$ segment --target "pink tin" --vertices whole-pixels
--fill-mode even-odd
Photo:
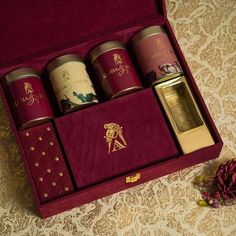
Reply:
[[[158,26],[150,26],[136,33],[133,37],[131,42],[133,47],[134,52],[136,56],[143,73],[145,75],[145,79],[144,83],[148,86],[155,84],[161,80],[165,80],[170,79],[183,74],[182,69],[177,58],[167,35],[162,27]]]

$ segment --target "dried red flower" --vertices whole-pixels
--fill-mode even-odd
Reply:
[[[234,159],[229,161],[225,164],[220,165],[217,170],[215,180],[216,186],[218,189],[218,191],[223,201],[229,201],[236,200],[236,159]]]

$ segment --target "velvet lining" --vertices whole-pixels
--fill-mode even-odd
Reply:
[[[172,158],[178,155],[178,151],[176,147],[167,125],[151,88],[150,88],[123,97],[109,102],[91,107],[54,120],[67,157],[69,161],[78,189],[90,186],[138,169],[146,166]],[[111,132],[113,138],[108,142]],[[119,126],[118,131],[115,127]]]
[[[50,1],[20,0],[18,1],[1,1],[0,28],[1,28],[0,49],[0,82],[2,82],[3,75],[13,69],[24,66],[32,67],[41,71],[43,80],[52,106],[57,117],[61,116],[45,70],[46,64],[53,58],[59,55],[69,53],[79,53],[85,60],[89,74],[97,89],[100,90],[87,59],[88,52],[96,45],[107,40],[119,40],[126,44],[130,56],[141,79],[142,75],[134,57],[129,42],[133,34],[145,27],[152,25],[162,25],[166,30],[179,61],[205,120],[208,125],[216,144],[189,154],[170,158],[172,155],[164,157],[159,164],[158,159],[146,163],[148,167],[138,170],[142,178],[137,182],[127,185],[124,180],[125,176],[107,179],[107,181],[43,204],[40,200],[30,169],[26,151],[16,128],[9,105],[9,96],[3,82],[1,83],[0,92],[20,149],[25,167],[36,202],[37,207],[42,217],[47,217],[82,204],[127,188],[187,167],[217,157],[223,145],[221,138],[214,124],[187,64],[166,16],[165,0],[116,0],[101,0],[97,1],[89,0]],[[103,106],[109,107],[113,103],[137,96],[141,93],[147,93],[151,89],[149,89],[116,99],[91,108],[87,108],[80,114],[98,109]],[[100,101],[104,101],[103,94],[97,91],[100,95]],[[56,124],[61,119],[67,119],[67,115],[56,120]],[[167,142],[172,142],[172,138],[168,136]],[[72,114],[79,114],[80,110]],[[126,173],[122,170],[119,174]]]
[[[113,37],[112,33],[125,28],[130,24],[135,22],[139,19],[146,18],[160,13],[160,1],[150,0],[131,0],[125,1],[101,0],[97,1],[91,0],[70,0],[66,1],[60,0],[41,1],[31,0],[20,0],[18,1],[4,1],[1,5],[0,26],[1,30],[0,47],[0,65],[10,62],[15,59],[30,55],[34,57],[36,52],[40,52],[47,49],[57,51],[63,45],[68,45],[68,43],[76,42],[76,44],[88,41],[88,38],[97,38],[102,35],[109,34]],[[54,46],[60,46],[57,48]]]

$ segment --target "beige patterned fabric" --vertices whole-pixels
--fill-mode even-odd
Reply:
[[[156,236],[179,235],[191,236],[207,235],[217,236],[223,235],[236,236],[236,206],[226,207],[215,209],[198,207],[196,202],[201,196],[193,185],[194,176],[203,173],[213,173],[219,163],[236,157],[236,26],[236,0],[168,0],[167,4],[168,16],[201,92],[225,143],[220,158],[161,178],[99,200],[48,219],[42,220],[36,216],[36,209],[32,198],[32,194],[27,181],[14,136],[11,129],[1,101],[0,104],[0,235],[30,235],[48,235],[52,236],[63,235],[74,235],[83,236],[87,235],[138,236],[158,235]]]

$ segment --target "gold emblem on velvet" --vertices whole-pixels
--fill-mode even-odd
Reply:
[[[110,154],[113,152],[114,152],[118,151],[127,147],[127,144],[125,139],[123,135],[122,125],[121,127],[119,124],[113,123],[109,123],[104,125],[104,129],[106,130],[105,136],[104,137],[108,146],[108,154]]]

